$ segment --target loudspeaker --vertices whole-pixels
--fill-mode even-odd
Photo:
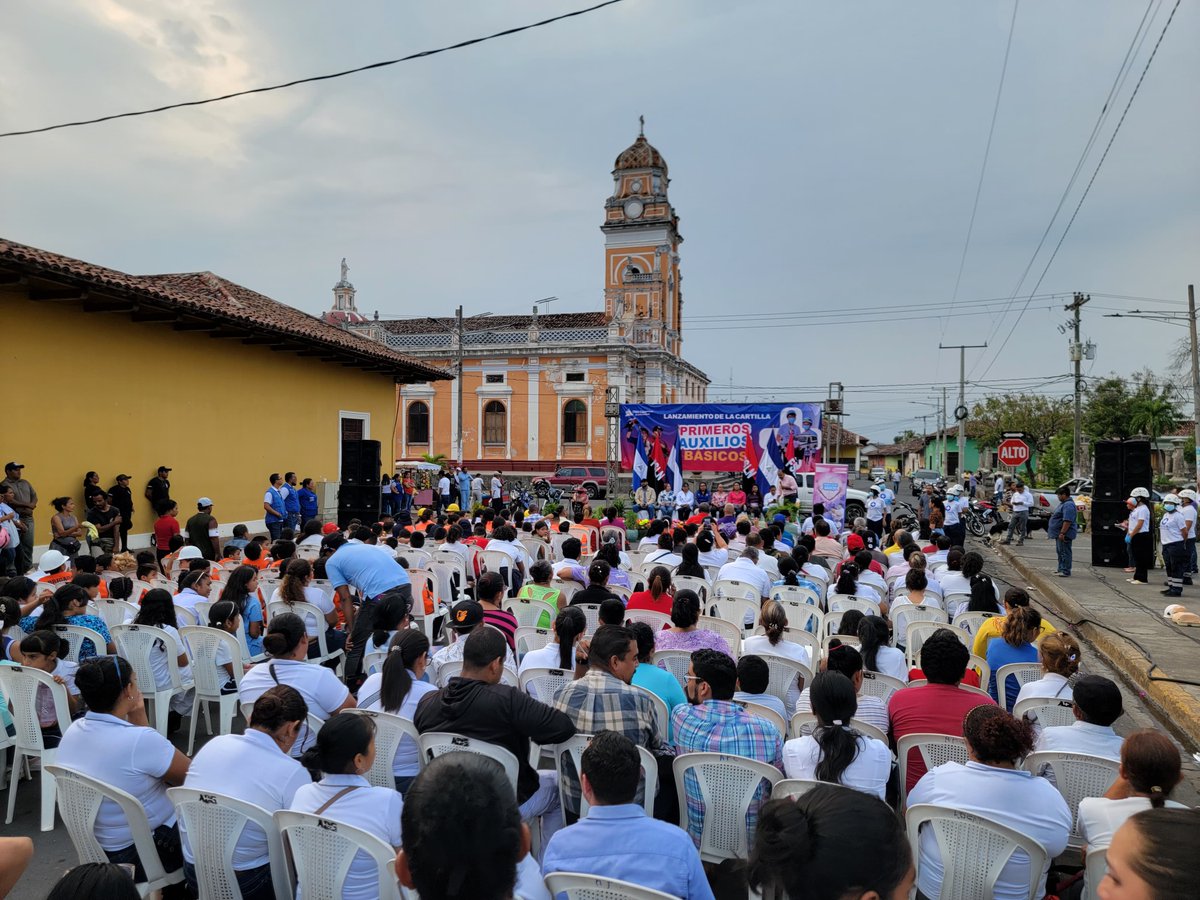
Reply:
[[[373,486],[378,489],[381,471],[381,445],[379,441],[357,440],[357,441],[342,441],[342,462],[341,481],[343,485]]]
[[[1099,534],[1093,534],[1091,543],[1092,549],[1092,566],[1123,567],[1127,566],[1128,556],[1127,545],[1125,544],[1123,535],[1113,535],[1103,536]]]
[[[1150,441],[1125,441],[1122,447],[1122,488],[1125,496],[1129,495],[1133,488],[1138,487],[1152,488],[1151,451]]]
[[[361,486],[341,484],[338,494],[338,524],[343,527],[356,518],[366,524],[374,523],[379,519],[380,507],[380,490],[377,485]]]
[[[1122,441],[1099,441],[1094,444],[1093,498],[1097,500],[1113,500],[1122,499],[1129,494],[1123,492],[1123,462]]]
[[[1129,511],[1124,501],[1114,500],[1093,500],[1089,515],[1089,529],[1094,538],[1116,535],[1123,539],[1125,531],[1116,527],[1116,523],[1124,521],[1128,518]]]

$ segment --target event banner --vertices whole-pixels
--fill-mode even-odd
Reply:
[[[688,471],[741,472],[772,484],[784,466],[794,473],[811,472],[821,456],[821,404],[794,403],[790,404],[623,404],[620,409],[622,437],[621,468],[662,484],[673,482],[672,474]]]
[[[835,535],[844,528],[849,473],[847,464],[816,463],[814,477],[813,502],[824,504],[824,517],[835,525]]]

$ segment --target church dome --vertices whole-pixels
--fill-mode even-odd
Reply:
[[[623,170],[653,168],[661,168],[665,173],[667,169],[667,164],[661,153],[648,142],[643,134],[639,134],[635,142],[618,156],[615,163],[615,170]]]

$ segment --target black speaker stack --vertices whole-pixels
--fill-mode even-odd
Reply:
[[[1092,535],[1092,564],[1097,566],[1126,567],[1128,560],[1125,530],[1116,527],[1117,523],[1127,520],[1129,511],[1125,502],[1134,488],[1143,487],[1150,491],[1152,484],[1150,442],[1142,440],[1123,441],[1099,441],[1093,447],[1094,459],[1093,485],[1089,527]]]
[[[338,498],[338,523],[343,527],[354,518],[366,523],[372,523],[378,520],[380,512],[381,445],[379,441],[363,440],[348,440],[342,442],[342,467]]]

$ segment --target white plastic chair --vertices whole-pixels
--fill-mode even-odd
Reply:
[[[1031,714],[1039,729],[1047,727],[1070,726],[1076,721],[1074,710],[1074,703],[1069,699],[1059,699],[1040,697],[1031,697],[1019,701],[1014,705],[1013,714],[1015,718],[1022,718]]]
[[[945,611],[930,604],[915,605],[908,603],[891,606],[889,613],[889,618],[893,625],[893,632],[898,635],[907,633],[907,626],[913,622],[933,622],[949,626],[949,619]]]
[[[661,892],[624,881],[603,878],[588,874],[556,872],[545,876],[545,885],[551,896],[565,895],[568,900],[659,900],[663,898],[674,900],[674,895]]]
[[[968,668],[976,670],[980,680],[980,685],[986,686],[980,689],[986,693],[986,687],[990,682],[990,667],[986,660],[972,653],[969,658]]]
[[[820,638],[816,634],[787,626],[781,639],[781,643],[790,643],[801,647],[807,650],[810,660],[815,662],[820,659],[822,651]],[[754,634],[762,634],[762,628],[756,628]],[[742,655],[746,653],[743,646]]]
[[[352,708],[343,711],[348,713],[370,719],[375,725],[375,759],[372,767],[364,776],[374,786],[395,790],[395,781],[393,763],[398,749],[404,740],[410,740],[419,748],[420,736],[412,721],[400,716],[380,711]],[[424,756],[419,751],[417,757],[420,768],[424,767]]]
[[[776,711],[770,707],[757,702],[742,700],[734,700],[733,702],[742,707],[747,713],[766,720],[776,728],[782,740],[786,740],[788,736],[788,722]]]
[[[530,626],[519,626],[515,633],[516,652],[519,659],[529,651],[543,648],[553,640],[554,634],[551,628],[538,628]]]
[[[181,882],[184,877],[182,867],[168,873],[160,857],[142,804],[132,795],[71,769],[52,764],[44,766],[44,770],[53,776],[56,786],[59,809],[81,864],[90,863],[106,864],[110,861],[94,835],[95,822],[102,802],[106,800],[118,805],[131,831],[137,855],[146,874],[146,881],[136,884],[139,893],[143,898],[166,886]]]
[[[55,789],[53,777],[47,774],[46,765],[54,763],[57,748],[46,748],[38,718],[36,700],[39,688],[44,687],[50,690],[59,729],[63,735],[71,724],[66,687],[56,683],[50,674],[28,666],[0,665],[0,693],[12,706],[12,715],[15,728],[14,753],[10,777],[6,824],[12,824],[17,786],[23,768],[28,770],[28,758],[39,758],[42,764],[41,783],[41,831],[50,831],[54,828]]]
[[[483,570],[500,574],[504,581],[508,592],[512,593],[514,581],[513,577],[516,567],[511,555],[499,550],[481,550],[479,556]]]
[[[178,664],[179,649],[173,637],[161,628],[132,624],[115,626],[112,630],[114,642],[135,673],[139,688],[144,697],[152,706],[154,728],[166,737],[170,701],[175,695],[187,692],[194,687],[194,682],[183,682]],[[170,685],[161,689],[157,688],[150,657],[156,643],[160,643],[164,649],[170,677]]]
[[[854,596],[836,594],[828,598],[827,609],[829,613],[843,613],[852,609],[856,609],[862,612],[864,616],[871,615],[876,616],[880,615],[880,606],[877,602]]]
[[[1107,847],[1099,847],[1089,850],[1086,855],[1084,887],[1081,900],[1098,900],[1098,886],[1107,873]]]
[[[1054,775],[1050,779],[1067,803],[1072,815],[1072,826],[1067,847],[1078,849],[1084,845],[1079,830],[1078,810],[1080,801],[1085,798],[1102,797],[1117,779],[1121,767],[1118,761],[1096,756],[1058,751],[1040,751],[1029,754],[1024,760],[1023,767],[1037,776],[1045,767]]]
[[[906,683],[892,676],[863,670],[862,694],[880,698],[886,707],[892,695],[897,691],[906,687]]]
[[[1041,679],[1043,672],[1040,663],[1011,663],[1002,666],[996,670],[995,677],[998,697],[1004,698],[1001,705],[1008,709],[1006,694],[1008,677],[1017,678],[1018,690],[1025,685]],[[989,682],[980,682],[985,688]]]
[[[174,609],[177,622],[180,627],[189,626],[194,626],[199,624],[198,618],[192,610],[185,607],[178,606],[174,606]],[[125,623],[116,623],[120,625]]]
[[[96,656],[108,656],[107,642],[99,632],[87,627],[63,624],[53,625],[53,630],[62,638],[68,641],[69,651],[66,660],[78,664],[80,660],[79,655],[82,649],[84,639],[90,640],[93,645]],[[110,635],[113,629],[109,628]]]
[[[814,635],[819,640],[823,635],[826,615],[816,606],[804,605],[800,608],[786,607],[787,611],[788,629],[801,630]],[[839,621],[841,617],[839,613],[837,617]]]
[[[268,619],[283,613],[293,613],[305,620],[312,617],[316,622],[317,634],[316,638],[320,655],[307,661],[316,664],[337,660],[336,673],[340,679],[344,677],[345,655],[344,650],[329,651],[326,636],[327,625],[324,614],[316,605],[305,602],[289,604],[281,600],[276,600],[268,604]]]
[[[703,605],[711,589],[710,585],[706,579],[695,576],[672,575],[672,584],[676,591],[687,589],[694,591],[700,599]]]
[[[191,653],[191,669],[194,681],[195,692],[190,718],[188,756],[193,754],[199,713],[203,712],[206,729],[210,735],[214,734],[207,704],[218,703],[218,730],[214,733],[222,735],[231,733],[234,718],[238,708],[238,693],[222,694],[220,689],[227,681],[223,668],[219,673],[216,665],[217,649],[223,645],[231,658],[234,682],[240,686],[243,675],[241,647],[236,637],[220,629],[200,626],[186,626],[179,630]]]
[[[750,843],[746,822],[748,811],[763,780],[769,783],[762,799],[769,798],[770,789],[783,778],[781,772],[771,765],[740,756],[709,752],[681,754],[674,759],[673,766],[679,802],[681,824],[686,828],[688,821],[687,800],[689,775],[694,781],[703,809],[699,853],[704,862],[717,862],[732,858],[746,859],[749,855]]]
[[[582,753],[594,735],[578,733],[567,741],[547,748],[553,755],[558,776],[558,784],[561,808],[565,810],[570,808],[567,804],[567,790],[568,782],[563,762],[570,758],[576,777],[581,771],[581,759]],[[642,791],[643,800],[642,804],[647,816],[653,817],[654,802],[658,789],[658,770],[656,758],[645,747],[637,746],[641,761],[642,779],[639,787]],[[586,817],[590,806],[581,793],[579,800],[581,808],[578,812],[579,818]]]
[[[564,604],[569,604],[571,599],[575,593],[582,589],[582,585],[574,580],[568,579],[563,579],[555,577],[551,579],[551,587],[558,590],[563,600]]]
[[[669,614],[643,609],[626,610],[626,622],[645,622],[656,633],[671,625],[671,620]]]
[[[501,764],[515,791],[517,791],[519,767],[517,758],[507,749],[491,743],[448,732],[424,732],[419,737],[419,744],[424,762],[428,763],[445,754],[457,752],[468,752],[490,757]]]
[[[785,778],[776,783],[773,787],[771,793],[771,799],[779,799],[798,798],[812,789],[831,783],[814,780],[793,778]]]
[[[916,804],[907,810],[905,817],[909,838],[916,858],[921,826],[932,828],[944,869],[939,897],[929,900],[992,897],[1000,874],[1013,855],[1021,850],[1029,856],[1029,900],[1038,900],[1038,888],[1048,865],[1047,852],[1035,840],[1015,830],[980,816],[960,810],[931,804]]]
[[[91,603],[96,608],[96,613],[110,630],[113,626],[130,622],[136,617],[139,607],[134,604],[124,600],[108,598],[99,598]]]
[[[272,815],[296,869],[297,878],[303,889],[306,900],[341,900],[345,878],[357,854],[361,852],[371,857],[378,869],[378,897],[382,900],[401,900],[404,896],[397,882],[394,867],[396,850],[379,838],[363,830],[332,819],[301,812],[280,810]]]
[[[364,654],[362,664],[363,669],[368,675],[380,672],[383,664],[386,660],[389,652],[386,647],[382,649],[372,650]]]
[[[233,867],[233,858],[236,846],[245,829],[255,827],[265,833],[276,900],[290,900],[294,895],[291,866],[283,847],[282,837],[271,813],[260,807],[224,794],[181,787],[167,789],[167,794],[177,812],[181,832],[186,832],[188,845],[192,853],[201,897],[234,900],[241,897]]]
[[[409,569],[408,574],[410,579],[413,602],[411,613],[412,626],[421,629],[431,646],[435,643],[435,624],[446,616],[450,605],[450,597],[439,595],[439,580],[437,575],[427,569]],[[433,612],[426,614],[423,596],[423,590],[427,586],[433,596]],[[339,668],[340,676],[344,667],[344,663]]]
[[[744,634],[743,629],[736,624],[721,618],[701,615],[698,620],[697,628],[701,630],[708,630],[722,637],[730,649],[731,656],[736,660],[739,656],[742,639]]]
[[[828,656],[832,641],[836,639],[842,644],[851,646],[861,651],[862,640],[855,635],[828,634],[821,639],[820,646],[820,653],[823,658]]]
[[[580,603],[573,605],[584,613],[587,622],[585,634],[589,636],[594,634],[600,623],[599,617],[600,609],[600,604],[596,603]]]
[[[780,699],[786,709],[794,707],[795,697],[812,681],[813,675],[811,668],[789,658],[763,652],[760,656],[767,664],[771,675],[766,692]],[[789,705],[789,693],[792,693],[792,701]]]
[[[818,592],[808,587],[801,585],[785,585],[774,585],[770,592],[770,598],[784,604],[786,609],[790,611],[794,603],[820,607],[822,598]]]
[[[653,657],[653,663],[673,675],[683,688],[686,684],[687,671],[690,665],[691,653],[685,650],[667,649],[669,650],[655,650]]]
[[[599,530],[599,536],[602,545],[609,537],[615,538],[618,550],[625,551],[627,534],[625,529],[614,525],[602,525]]]
[[[551,703],[557,691],[574,680],[574,671],[555,668],[529,668],[520,674],[519,679],[521,687],[527,694],[547,705]]]
[[[945,629],[952,631],[962,641],[971,641],[969,633],[961,629],[948,628],[946,624],[940,622],[924,620],[920,621],[908,621],[904,631],[903,643],[907,668],[919,667],[920,652],[925,641],[938,630]]]
[[[459,659],[442,663],[438,673],[438,687],[444,687],[448,684],[450,679],[460,675],[463,667],[463,661]],[[520,686],[517,677],[512,674],[506,665],[501,671],[501,683],[516,687]]]
[[[518,597],[518,598],[505,598],[502,609],[513,614],[520,626],[538,627],[543,615],[549,616],[549,623],[552,625],[559,611],[545,601]]]
[[[907,794],[906,779],[910,751],[915,750],[919,753],[926,766],[927,771],[951,761],[965,764],[969,761],[965,739],[960,736],[925,733],[917,733],[904,736],[896,742],[896,754],[899,765],[899,786],[902,808]]]
[[[655,716],[658,726],[658,733],[663,741],[667,740],[670,725],[671,711],[667,706],[666,701],[658,695],[648,689],[638,685],[629,685],[648,697],[655,709]]]

